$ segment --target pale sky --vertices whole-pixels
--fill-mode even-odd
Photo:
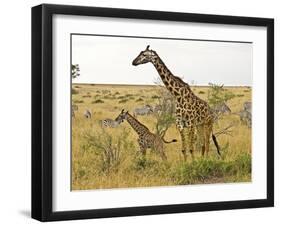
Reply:
[[[248,43],[235,43],[223,42],[201,41],[180,40],[116,37],[96,36],[72,35],[72,64],[80,64],[80,77],[73,79],[73,83],[119,84],[153,84],[159,76],[154,66],[150,63],[137,66],[133,66],[132,63],[136,56],[149,45],[151,49],[155,50],[172,73],[190,84],[195,83],[197,85],[207,85],[209,82],[217,84],[231,85],[235,86],[242,85],[252,86],[252,44]]]

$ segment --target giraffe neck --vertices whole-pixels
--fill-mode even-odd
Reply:
[[[144,133],[145,132],[150,130],[147,127],[141,123],[135,118],[130,114],[128,112],[127,115],[126,119],[127,121],[136,132],[136,133],[140,134],[139,135]]]
[[[191,94],[192,92],[188,84],[183,82],[181,79],[173,75],[171,72],[164,63],[159,56],[155,53],[155,58],[153,58],[152,63],[156,69],[161,78],[161,79],[168,90],[169,90],[172,95],[177,96],[182,95],[182,93],[180,93],[180,88],[184,87],[185,92],[188,92],[186,93],[187,95],[189,91]]]

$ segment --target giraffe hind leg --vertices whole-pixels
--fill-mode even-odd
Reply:
[[[164,151],[163,143],[159,148],[159,152],[162,159],[162,160],[166,161],[167,159],[167,157]]]
[[[210,123],[211,124],[207,124],[204,126],[204,130],[205,150],[207,157],[209,152],[210,139],[212,131],[212,124]]]
[[[186,138],[184,132],[184,130],[181,130],[180,132],[182,144],[182,150],[181,151],[183,155],[184,161],[186,161],[186,156],[187,158],[186,153],[187,150],[188,146],[187,148]]]
[[[201,155],[204,156],[205,152],[205,133],[204,126],[201,125],[197,127],[197,136],[199,141],[199,145],[201,148]]]
[[[187,141],[188,140],[187,144],[188,142],[188,146],[192,159],[194,159],[194,155],[193,154],[195,147],[194,141],[195,139],[195,132],[194,127],[191,127],[187,128],[187,133],[186,133],[188,137]]]
[[[146,149],[148,149],[144,146],[142,141],[140,140],[142,139],[138,139],[139,146],[140,148],[140,152],[144,158],[146,155]]]

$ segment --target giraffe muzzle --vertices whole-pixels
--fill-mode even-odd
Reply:
[[[133,66],[137,66],[138,65],[136,60],[135,59],[132,63]]]

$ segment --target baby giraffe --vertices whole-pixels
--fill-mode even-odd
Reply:
[[[174,139],[171,141],[165,141],[164,138],[149,131],[149,130],[146,126],[141,123],[129,113],[123,109],[117,118],[117,120],[123,122],[125,118],[130,125],[135,131],[138,135],[139,136],[138,141],[141,153],[144,157],[146,155],[146,151],[149,147],[150,148],[154,149],[157,153],[159,153],[161,157],[163,160],[167,160],[167,158],[164,152],[164,146],[163,142],[166,143],[170,143],[175,142],[178,140]]]

